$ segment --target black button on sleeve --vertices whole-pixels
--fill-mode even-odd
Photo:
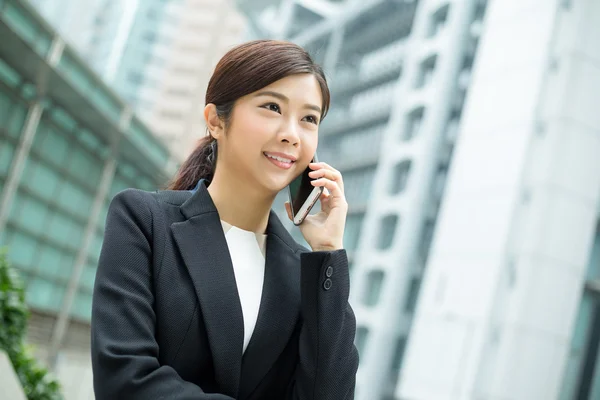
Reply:
[[[333,274],[333,268],[332,266],[328,266],[326,270],[326,273],[325,274],[327,278],[331,278]]]
[[[328,278],[324,281],[324,282],[323,286],[325,290],[330,290],[332,286],[332,280]]]

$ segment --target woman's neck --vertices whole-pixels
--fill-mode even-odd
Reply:
[[[244,181],[224,172],[220,173],[216,173],[208,187],[208,191],[218,211],[220,219],[228,223],[241,229],[258,233],[266,233],[267,226],[270,212],[275,196],[265,196],[264,189],[254,186],[248,181]]]

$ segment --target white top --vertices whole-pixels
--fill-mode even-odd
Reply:
[[[261,301],[265,268],[266,234],[260,234],[240,229],[221,220],[230,254],[232,262],[243,315],[244,331],[243,352],[245,352],[250,340],[255,327],[258,316]]]

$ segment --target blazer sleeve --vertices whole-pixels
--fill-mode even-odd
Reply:
[[[349,400],[354,399],[355,383],[359,360],[358,352],[354,344],[356,325],[354,313],[348,302],[350,284],[349,279],[348,263],[346,251],[344,249],[330,252],[309,252],[301,253],[301,314],[303,322],[300,334],[299,359],[294,376],[288,388],[287,399],[292,400]]]
[[[200,387],[182,379],[173,368],[160,364],[158,360],[159,348],[154,336],[156,316],[153,310],[154,297],[152,280],[153,248],[153,233],[152,212],[141,191],[128,189],[116,195],[109,206],[103,244],[99,260],[93,296],[91,327],[91,343],[94,392],[97,400],[113,400],[117,399],[138,400],[166,399],[173,400],[234,400],[228,396],[217,394],[205,394]]]

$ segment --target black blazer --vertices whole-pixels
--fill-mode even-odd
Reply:
[[[355,318],[349,303],[349,274],[346,251],[311,252],[296,244],[272,210],[268,221],[265,275],[258,320],[248,347],[243,355],[243,317],[230,256],[218,213],[202,180],[197,191],[171,191],[149,192],[129,188],[116,195],[109,206],[103,245],[98,266],[93,297],[91,346],[96,400],[147,400],[158,399],[181,400],[276,400],[353,400],[358,357],[354,344]]]

